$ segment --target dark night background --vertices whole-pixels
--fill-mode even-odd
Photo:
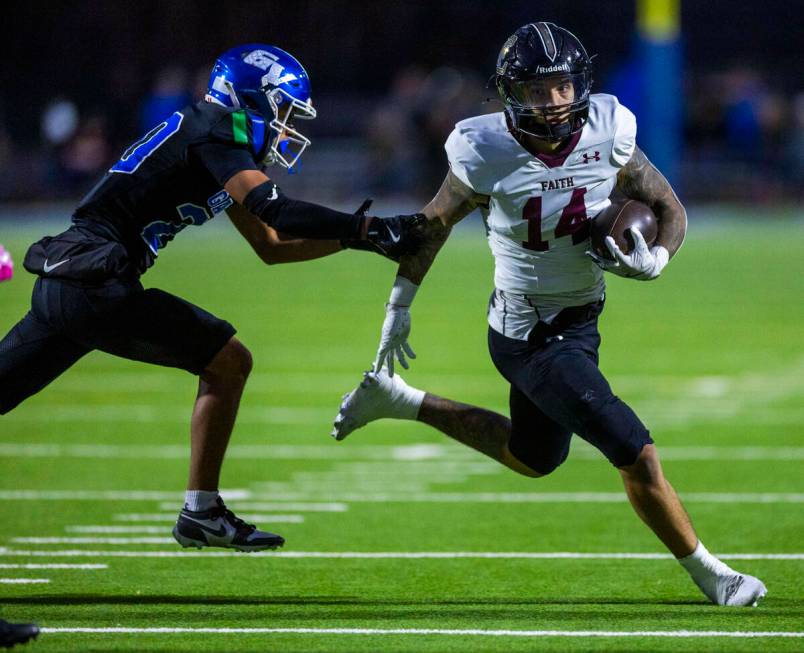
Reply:
[[[0,190],[0,198],[75,194],[86,180],[58,192],[58,174],[41,161],[63,151],[42,145],[42,113],[58,97],[74,104],[81,118],[99,116],[110,156],[139,133],[138,108],[160,71],[173,64],[182,67],[197,98],[199,81],[218,53],[241,42],[265,42],[279,45],[299,58],[309,72],[320,117],[307,128],[312,139],[348,139],[353,149],[362,147],[371,113],[385,102],[397,76],[411,68],[429,72],[446,67],[469,73],[477,101],[465,110],[474,114],[502,43],[519,25],[536,20],[553,20],[576,33],[595,57],[596,90],[606,90],[614,75],[625,70],[634,44],[634,1],[490,1],[432,2],[406,1],[367,2],[296,0],[285,2],[243,0],[232,2],[162,0],[158,2],[7,2],[4,14],[9,27],[2,40],[2,87],[0,113],[6,156],[0,163],[19,161],[31,182],[26,188],[8,180]],[[774,151],[800,138],[804,100],[800,60],[804,7],[802,2],[687,1],[682,3],[683,86],[686,94],[685,147],[690,160],[751,161],[772,164]],[[757,135],[747,140],[736,154],[725,97],[737,86],[754,109]],[[799,178],[794,175],[781,192],[795,199]],[[795,147],[784,159],[801,167],[800,150]],[[732,131],[742,133],[743,111]],[[435,157],[435,145],[424,147]],[[686,178],[697,176],[697,166]]]

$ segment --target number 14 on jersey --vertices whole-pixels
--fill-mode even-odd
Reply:
[[[584,186],[573,190],[569,203],[563,210],[559,220],[555,227],[553,237],[558,238],[572,235],[572,244],[580,244],[589,237],[589,220],[586,209],[584,198],[587,190]],[[522,243],[525,248],[535,251],[549,251],[549,240],[541,240],[542,234],[542,196],[529,198],[523,208],[523,219],[528,221],[528,240]]]

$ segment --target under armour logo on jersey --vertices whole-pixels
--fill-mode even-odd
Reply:
[[[588,164],[591,161],[600,161],[600,152],[595,150],[594,154],[590,155],[591,154],[585,153],[583,155],[584,163]]]

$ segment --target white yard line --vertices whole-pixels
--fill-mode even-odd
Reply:
[[[8,417],[9,424],[44,423],[68,423],[72,424],[89,423],[150,423],[185,423],[189,416],[189,408],[181,407],[170,409],[154,404],[114,404],[94,405],[90,411],[83,405],[54,405],[48,406],[45,418],[41,411],[31,412],[22,411]],[[238,413],[238,424],[264,425],[269,424],[318,425],[331,423],[336,410],[332,407],[251,406],[243,408]]]
[[[179,511],[175,510],[173,512],[165,513],[126,513],[113,515],[113,521],[136,522],[175,522]],[[239,516],[247,521],[271,522],[276,523],[303,523],[305,519],[304,515],[284,514],[276,514],[246,513]]]
[[[623,638],[646,637],[679,638],[804,638],[804,632],[776,631],[702,631],[686,630],[664,631],[606,631],[584,630],[570,631],[552,630],[504,630],[404,628],[385,629],[373,628],[177,628],[156,627],[146,628],[129,628],[125,627],[109,628],[68,627],[54,628],[43,627],[40,632],[47,634],[236,634],[290,634],[333,635],[422,635],[543,638],[548,637],[577,638]]]
[[[337,492],[329,493],[331,498],[349,503],[384,503],[388,502],[419,503],[610,503],[620,503],[627,502],[626,494],[618,492],[403,492],[366,492]],[[804,493],[699,493],[681,493],[682,500],[691,503],[731,503],[735,504],[804,503]],[[291,500],[315,499],[318,495],[313,492],[270,491],[272,499]]]
[[[348,505],[344,503],[300,502],[270,502],[238,501],[237,506],[238,510],[281,511],[308,512],[348,512]],[[177,504],[165,502],[160,504],[159,508],[165,510],[175,510]]]
[[[103,570],[108,569],[108,564],[61,564],[57,563],[51,564],[0,564],[0,569],[20,569],[31,570],[48,569],[71,570]]]
[[[14,501],[31,500],[45,500],[49,501],[70,500],[111,501],[142,501],[153,500],[158,501],[175,500],[180,508],[184,499],[184,493],[172,491],[128,490],[109,490],[103,491],[81,490],[0,490],[0,500]],[[241,489],[224,490],[224,496],[227,501],[252,498],[252,491]]]
[[[618,492],[532,492],[527,493],[503,492],[366,492],[337,493],[328,497],[342,503],[358,502],[379,503],[390,502],[459,503],[619,503],[627,501],[626,494]],[[140,501],[173,499],[180,505],[182,494],[174,492],[139,491],[23,490],[1,490],[0,500],[12,501],[35,500],[60,501],[80,500],[105,501]],[[702,503],[764,504],[769,503],[804,503],[804,493],[717,493],[699,492],[682,494],[682,499],[687,502]],[[223,494],[227,501],[255,499],[255,494],[266,494],[276,501],[314,501],[317,497],[314,492],[278,491],[253,492],[248,490],[225,490]],[[282,516],[277,514],[275,521],[279,521]]]
[[[130,538],[116,537],[15,537],[10,540],[15,543],[24,544],[100,544],[119,545],[142,544],[175,544],[175,539],[167,537],[134,537]]]
[[[103,534],[152,534],[163,533],[167,530],[165,526],[115,526],[93,525],[74,525],[65,527],[65,532],[78,533]],[[173,517],[174,521],[176,517],[174,513]]]
[[[0,584],[46,584],[51,582],[50,579],[40,578],[0,578]]]
[[[588,560],[595,559],[618,560],[674,560],[670,553],[609,552],[409,552],[345,552],[283,551],[268,553],[272,558],[307,559],[313,558],[324,559],[536,559],[567,559]],[[247,556],[235,551],[119,551],[109,550],[105,551],[76,549],[68,550],[18,550],[0,547],[0,557],[106,557],[151,558],[229,557],[238,556],[244,559],[256,559],[262,556]],[[724,560],[762,560],[795,561],[804,560],[804,553],[727,553],[715,555]]]
[[[429,460],[473,462],[480,460],[475,453],[457,446],[431,443],[415,443],[407,445],[359,445],[339,446],[332,443],[325,445],[293,445],[289,444],[255,445],[231,445],[226,454],[231,459],[300,460],[351,460],[415,462]],[[182,445],[116,445],[14,442],[0,442],[0,458],[71,458],[94,459],[167,459],[184,460],[189,455],[188,448]],[[680,461],[733,460],[763,461],[776,460],[804,460],[804,446],[661,446],[659,450],[663,459]],[[573,458],[584,460],[600,460],[602,455],[592,447],[579,441],[572,454]]]

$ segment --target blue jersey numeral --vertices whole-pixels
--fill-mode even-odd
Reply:
[[[111,167],[110,172],[133,174],[145,160],[174,134],[179,130],[184,117],[181,112],[175,112],[165,121],[155,127],[145,135],[128,147],[119,161]]]
[[[181,223],[175,223],[163,221],[155,221],[148,224],[140,234],[155,256],[158,254],[158,250],[164,248],[181,231],[186,227],[191,225],[200,226],[210,219],[210,214],[205,208],[191,203],[185,203],[175,207],[181,218]]]

